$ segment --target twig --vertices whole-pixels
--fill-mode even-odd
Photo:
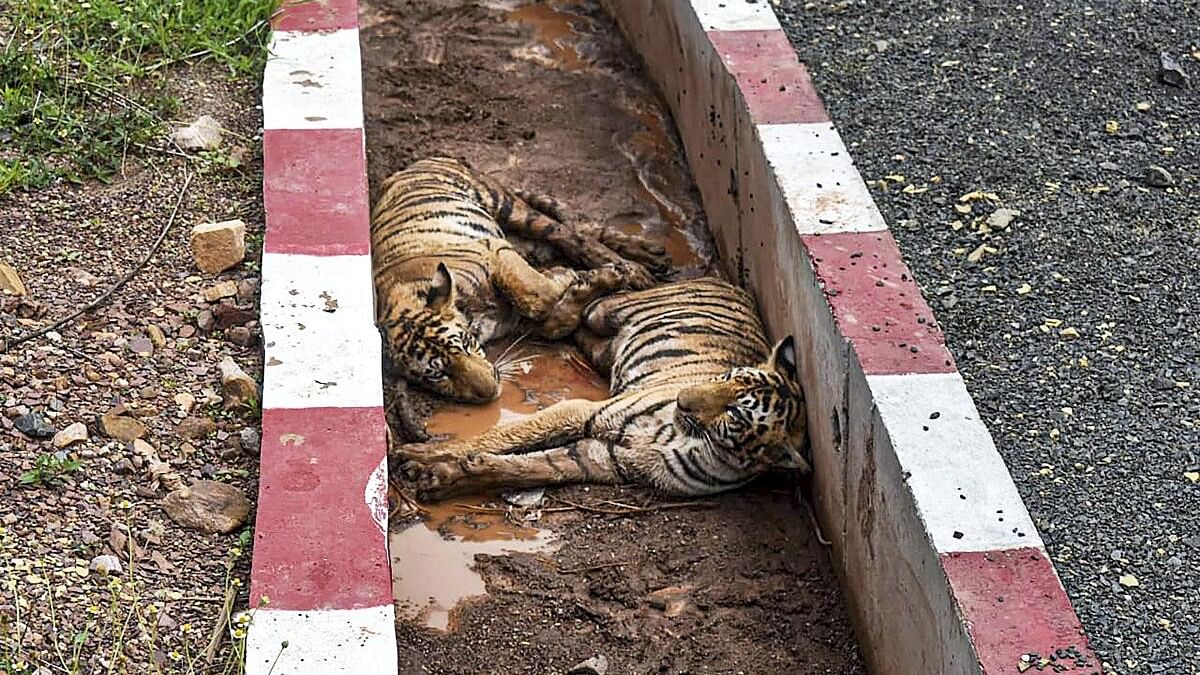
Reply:
[[[573,574],[584,573],[608,568],[624,566],[631,564],[627,561],[617,561],[615,562],[603,563],[590,566],[571,568],[566,568],[556,567],[556,571],[560,574]]]
[[[14,347],[27,341],[44,335],[59,328],[82,315],[100,306],[109,299],[135,275],[142,270],[159,249],[175,220],[185,195],[195,174],[188,173],[185,182],[180,190],[173,209],[156,240],[139,263],[131,270],[120,278],[110,289],[94,300],[67,316],[50,325],[33,332],[15,338],[7,344],[9,348]]]
[[[711,508],[716,506],[716,502],[706,501],[692,501],[657,504],[644,507],[638,507],[628,506],[619,510],[598,508],[590,505],[575,502],[559,497],[551,497],[556,501],[566,504],[580,511],[610,515],[628,515],[669,509],[694,507],[703,508]]]
[[[216,656],[217,651],[219,647],[232,611],[233,604],[237,594],[237,587],[231,585],[227,588],[223,603],[223,607],[204,653],[205,663],[211,665]]]
[[[224,598],[213,596],[203,596],[192,595],[188,596],[180,596],[179,601],[204,602],[222,602]]]

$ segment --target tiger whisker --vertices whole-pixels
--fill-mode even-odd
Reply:
[[[501,361],[518,345],[531,333],[528,331],[515,339],[496,359],[497,361]]]

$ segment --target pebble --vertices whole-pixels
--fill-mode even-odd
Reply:
[[[123,415],[108,413],[100,417],[99,424],[102,433],[111,438],[129,442],[146,435],[147,429],[143,423],[136,419]]]
[[[1164,52],[1160,54],[1160,77],[1163,82],[1171,86],[1178,87],[1186,87],[1188,84],[1188,76],[1181,66],[1170,54]]]
[[[208,114],[199,116],[193,123],[174,129],[171,134],[172,141],[181,148],[187,150],[213,150],[221,145],[223,133],[223,128],[219,121]]]
[[[226,330],[226,338],[231,342],[242,347],[249,346],[254,340],[254,335],[249,328],[242,326],[236,326]]]
[[[114,555],[109,554],[107,555],[100,555],[93,558],[89,565],[89,569],[102,575],[120,574],[123,568],[118,557]]]
[[[22,280],[16,269],[4,261],[0,261],[0,295],[25,296],[28,292]]]
[[[232,358],[227,356],[220,362],[219,367],[221,375],[222,388],[224,392],[224,407],[229,409],[248,404],[253,401],[259,401],[258,385],[251,377],[240,368]]]
[[[49,438],[55,435],[55,428],[47,422],[42,413],[36,412],[29,412],[20,416],[13,420],[15,428],[22,433],[32,438]]]
[[[52,442],[53,446],[60,449],[65,448],[73,444],[87,440],[89,436],[86,425],[81,422],[75,422],[65,428],[54,435]]]
[[[130,351],[143,356],[148,356],[154,353],[154,346],[153,342],[150,338],[142,337],[134,337],[129,342],[129,347]]]
[[[147,327],[147,334],[153,346],[158,349],[163,349],[166,345],[166,337],[163,330],[157,324],[149,324]]]
[[[179,392],[173,398],[174,402],[179,406],[181,411],[185,416],[191,413],[196,403],[195,397],[191,394],[187,392]]]
[[[1146,168],[1143,180],[1148,185],[1152,187],[1166,188],[1175,185],[1175,180],[1169,171],[1161,166],[1152,165]]]
[[[257,429],[248,427],[242,429],[239,434],[242,451],[249,455],[257,455],[260,453],[261,439],[260,434]]]
[[[242,526],[245,522],[250,510],[250,502],[238,488],[228,484],[209,480],[201,480],[188,487],[173,491],[164,498],[161,503],[164,510],[171,519],[183,527],[209,533],[229,533]]]
[[[238,289],[236,282],[230,280],[226,280],[205,289],[203,293],[205,300],[210,303],[214,303],[224,298],[230,298],[237,295]]]
[[[205,417],[187,417],[176,426],[176,434],[183,438],[191,440],[197,440],[202,439],[215,432],[217,428],[215,423],[212,419]]]

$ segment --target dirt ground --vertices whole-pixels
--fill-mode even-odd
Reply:
[[[467,553],[488,594],[448,609],[448,632],[431,628],[411,606],[425,598],[398,598],[400,673],[561,673],[592,656],[605,655],[612,673],[864,673],[827,551],[814,537],[806,507],[794,501],[794,479],[784,476],[694,506],[660,509],[651,494],[637,489],[578,486],[550,492],[535,523],[553,542],[521,553]],[[455,0],[378,0],[361,6],[369,168],[372,186],[413,160],[436,153],[457,156],[513,187],[529,187],[555,195],[574,216],[663,238],[676,263],[676,277],[709,272],[713,254],[699,202],[668,117],[642,80],[635,60],[594,2],[533,4]],[[592,377],[562,374],[580,364],[568,357],[552,368],[544,351],[494,407],[441,409],[431,420],[430,431],[474,431],[540,408],[564,396],[604,396]],[[526,539],[537,531],[504,526],[496,500],[474,499],[437,507],[422,526],[409,517],[393,523],[393,541],[416,528],[438,532],[446,542]],[[410,575],[426,573],[431,581],[459,572],[425,561],[426,549],[392,547],[397,586],[420,586]]]
[[[0,350],[0,669],[24,672],[190,672],[221,614],[225,589],[247,577],[249,550],[239,546],[239,534],[204,534],[175,525],[159,507],[165,490],[153,483],[144,460],[128,443],[104,436],[96,418],[119,405],[148,428],[144,438],[185,482],[205,477],[234,485],[254,500],[257,477],[257,442],[243,449],[240,431],[258,429],[257,411],[224,411],[217,363],[229,355],[256,378],[262,370],[257,325],[257,263],[263,228],[257,83],[235,83],[221,67],[182,67],[172,78],[182,97],[181,115],[212,114],[230,130],[224,152],[241,145],[250,150],[237,170],[157,152],[139,160],[130,156],[114,182],[55,186],[38,191],[0,196],[0,258],[16,268],[28,289],[27,298],[0,297],[0,343],[53,322],[101,294],[144,255],[168,219],[188,172],[197,172],[161,249],[107,304],[47,336]],[[188,240],[192,225],[237,218],[247,222],[248,261],[216,277],[199,273],[192,261]],[[23,485],[20,477],[56,451],[49,438],[35,440],[16,430],[16,417],[40,412],[57,431],[79,421],[88,427],[89,438],[62,451],[62,457],[79,461],[79,468],[46,485]],[[223,301],[230,313],[205,300],[202,291],[226,279],[238,285],[238,296]],[[89,569],[94,558],[115,555],[123,568],[107,577]],[[215,665],[236,660],[227,639]],[[198,437],[184,437],[178,424],[187,419]],[[196,401],[186,415],[179,401],[185,393]],[[151,339],[151,325],[163,332],[160,344]],[[246,607],[244,589],[234,609]]]

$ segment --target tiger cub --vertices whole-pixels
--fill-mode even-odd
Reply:
[[[638,238],[608,229],[589,231],[567,225],[530,206],[528,198],[544,210],[557,213],[551,198],[513,193],[453,158],[435,157],[416,162],[386,179],[370,220],[377,323],[385,342],[388,365],[408,382],[442,396],[471,403],[495,399],[501,390],[497,370],[484,354],[483,345],[511,332],[522,319],[532,324],[533,331],[551,340],[573,332],[587,303],[611,291],[651,287],[655,280],[641,262],[658,271],[665,266],[665,251]],[[540,271],[531,266],[505,237],[505,232],[553,245],[567,260],[590,269],[580,271],[559,267]]]
[[[571,400],[560,402],[516,423],[500,426],[474,438],[398,446],[404,470],[415,478],[424,496],[434,498],[486,489],[528,487],[568,483],[639,483],[677,496],[713,494],[741,486],[773,466],[810,470],[804,397],[799,381],[795,348],[790,336],[769,348],[751,297],[740,289],[714,278],[699,278],[599,299],[587,308],[576,340],[597,368],[610,374],[611,397],[603,401]]]

